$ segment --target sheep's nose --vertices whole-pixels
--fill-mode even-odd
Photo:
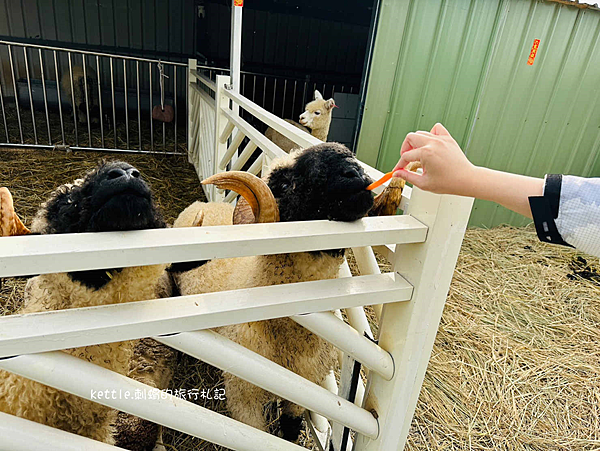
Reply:
[[[356,178],[362,178],[360,173],[355,169],[353,169],[355,168],[345,169],[342,175],[343,177],[351,179]]]
[[[112,180],[127,176],[127,172],[124,170],[120,168],[113,168],[108,172],[107,176],[108,180]]]
[[[126,170],[119,168],[113,168],[108,172],[107,176],[108,180],[113,180],[124,177],[127,178],[139,178],[140,174],[138,170],[134,168],[130,168]]]

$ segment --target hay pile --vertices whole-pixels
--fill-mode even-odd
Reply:
[[[151,185],[157,201],[168,223],[172,223],[179,213],[192,202],[199,199],[205,199],[197,175],[185,156],[155,155],[126,153],[116,154],[93,152],[77,152],[18,150],[0,148],[0,186],[8,186],[14,197],[15,209],[28,226],[39,206],[53,190],[63,183],[72,181],[97,165],[101,160],[122,160],[134,165]]]
[[[467,232],[409,436],[407,450],[583,450],[600,449],[600,352],[600,278],[598,260],[569,249],[539,243],[532,228],[519,229],[505,227],[489,230],[474,229]],[[29,223],[38,205],[57,184],[74,178],[107,154],[14,151],[0,150],[0,185],[7,185],[13,190],[18,211]],[[136,155],[114,156],[133,163],[151,183],[168,220],[172,221],[183,208],[202,195],[195,174],[183,158]],[[186,356],[181,356],[172,389],[205,389],[211,392],[223,386],[219,371]],[[166,449],[182,451],[222,450],[222,448],[171,430],[165,433]],[[12,312],[20,305],[24,281],[9,279],[0,292],[0,315]],[[227,413],[224,401],[198,399],[198,404],[221,413]],[[390,266],[380,258],[381,269],[389,272]],[[303,436],[302,443],[311,449],[309,438]],[[354,273],[356,269],[351,254],[349,260]]]
[[[469,230],[463,245],[409,438],[407,450],[588,450],[600,448],[600,285],[598,275],[598,260],[566,248],[538,243],[533,228],[519,229],[506,227],[489,230]]]

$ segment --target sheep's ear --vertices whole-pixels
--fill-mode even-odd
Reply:
[[[233,213],[233,224],[252,224],[256,222],[255,217],[252,211],[250,204],[240,195]]]
[[[333,98],[328,99],[325,104],[326,109],[330,110],[331,109],[335,107],[337,107]]]
[[[321,93],[317,90],[315,90],[314,97],[315,95],[315,100],[323,100],[323,97]]]

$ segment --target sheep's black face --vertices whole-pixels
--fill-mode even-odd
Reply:
[[[353,221],[365,216],[373,204],[373,195],[365,189],[372,181],[364,172],[353,155],[345,146],[335,143],[324,143],[302,153],[296,160],[293,166],[275,169],[269,176],[268,184],[278,202],[281,221],[296,221],[325,219],[343,221]]]
[[[153,201],[149,186],[141,177],[139,171],[129,164],[122,162],[108,162],[101,165],[87,175],[80,184],[63,189],[46,207],[46,217],[48,224],[48,233],[71,233],[145,229],[165,227],[165,224]]]

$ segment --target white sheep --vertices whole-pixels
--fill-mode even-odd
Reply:
[[[44,234],[161,228],[166,226],[154,202],[149,188],[136,169],[123,162],[111,162],[103,164],[83,178],[58,188],[40,208],[31,227],[33,233]],[[11,414],[110,444],[126,443],[135,433],[134,427],[146,434],[133,437],[139,449],[151,449],[157,437],[156,425],[131,417],[122,419],[116,428],[117,411],[0,369],[0,411]],[[147,266],[38,275],[27,283],[23,308],[14,313],[21,314],[80,307],[86,307],[154,299],[161,292],[167,292],[165,265]],[[65,350],[70,354],[158,388],[166,388],[172,374],[174,352],[150,339],[103,344]],[[0,236],[29,233],[14,213],[12,197],[6,188],[0,190]]]
[[[353,221],[365,216],[373,204],[372,194],[364,189],[371,183],[348,148],[336,143],[326,143],[301,151],[293,152],[288,158],[273,162],[265,182],[247,173],[227,172],[218,174],[204,181],[227,189],[246,190],[247,203],[239,201],[236,210],[236,223],[314,220],[323,219]],[[176,272],[174,277],[182,295],[336,278],[344,257],[344,249],[333,249],[325,251],[258,256],[198,262],[197,268],[183,272]],[[336,352],[332,346],[287,317],[271,320],[226,326],[216,329],[219,333],[317,384],[321,384],[336,360]],[[267,431],[264,408],[267,403],[277,399],[273,394],[224,372],[227,404],[233,418]],[[198,211],[205,210],[205,218],[211,217],[214,225],[221,218],[226,218],[224,223],[231,223],[233,208],[225,204],[208,204],[196,203],[186,209],[175,222],[174,227],[191,226]],[[285,400],[279,422],[280,435],[287,440],[296,441],[301,429],[303,409]]]
[[[285,121],[323,141],[327,141],[330,126],[332,117],[332,110],[336,107],[334,99],[325,100],[319,91],[315,90],[315,99],[307,104],[304,111],[300,116],[300,123],[287,119]],[[289,153],[293,149],[299,148],[297,144],[273,129],[269,127],[265,132],[265,136],[279,146],[280,148]]]

